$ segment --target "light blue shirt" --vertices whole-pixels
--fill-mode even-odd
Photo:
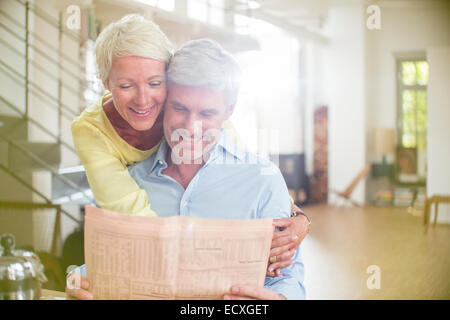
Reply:
[[[129,172],[140,187],[146,190],[153,210],[161,217],[167,217],[176,215],[207,218],[237,219],[276,218],[290,217],[290,198],[285,182],[278,168],[272,163],[262,158],[240,149],[234,145],[223,130],[221,136],[205,164],[197,173],[185,190],[176,180],[161,172],[167,167],[166,156],[169,151],[168,143],[164,139],[158,151],[146,160],[129,167]],[[265,287],[282,294],[289,299],[305,299],[305,291],[303,283],[304,277],[304,268],[299,247],[294,257],[296,263],[286,268],[282,269],[283,277],[266,277]]]
[[[221,136],[205,164],[197,173],[185,190],[176,180],[161,172],[167,167],[166,156],[170,148],[164,138],[158,151],[146,160],[129,167],[129,172],[140,187],[146,190],[153,210],[161,217],[168,217],[176,215],[207,218],[236,219],[283,218],[290,216],[290,199],[285,182],[278,168],[272,163],[258,156],[242,150],[234,145],[223,130]],[[295,262],[290,266],[282,269],[283,277],[266,277],[264,286],[291,299],[305,299],[304,276],[304,267],[299,246],[293,258]],[[86,274],[83,267],[81,273]]]

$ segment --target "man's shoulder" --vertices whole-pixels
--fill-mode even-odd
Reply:
[[[219,164],[231,165],[235,170],[247,171],[256,177],[258,177],[263,180],[275,178],[279,178],[281,176],[281,172],[276,164],[268,158],[249,151],[242,151],[238,153],[232,153],[226,152],[222,158],[217,159],[216,163]]]
[[[151,174],[153,166],[157,160],[156,158],[157,156],[157,152],[156,152],[151,155],[151,156],[144,160],[139,162],[137,162],[129,166],[128,165],[128,170],[132,176],[134,178],[147,176]]]
[[[263,178],[267,178],[273,176],[279,176],[281,173],[277,165],[272,161],[276,161],[277,157],[269,157],[263,156],[243,148],[235,143],[224,131],[221,142],[223,153],[216,161],[217,164],[227,164],[236,165],[236,168],[240,168],[257,173]]]
[[[241,161],[242,164],[246,164],[252,168],[260,173],[261,177],[265,177],[267,178],[273,176],[277,176],[281,174],[281,173],[277,165],[270,159],[264,156],[251,152],[244,152],[245,157]]]

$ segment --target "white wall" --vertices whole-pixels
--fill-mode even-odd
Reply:
[[[425,53],[427,47],[450,45],[450,1],[438,1],[434,0],[420,1],[369,1],[366,6],[372,3],[380,5],[381,21],[381,30],[366,30],[366,78],[367,146],[367,159],[372,162],[380,160],[374,152],[374,145],[373,128],[396,128],[397,114],[396,63],[396,55],[408,55],[421,52]]]
[[[364,9],[362,4],[349,4],[347,5],[335,5],[330,7],[327,29],[328,29],[329,44],[324,53],[325,86],[324,99],[329,108],[329,157],[328,162],[329,188],[343,190],[365,165],[365,108],[364,39],[365,22],[364,17]],[[351,196],[355,201],[364,202],[364,184],[360,183]]]
[[[311,176],[314,172],[314,167],[313,163],[314,159],[314,113],[316,109],[322,106],[328,106],[329,100],[328,93],[329,95],[328,85],[325,80],[325,76],[328,70],[324,62],[326,56],[329,52],[330,49],[326,46],[322,44],[317,44],[309,43],[305,46],[304,55],[305,60],[304,65],[306,73],[304,78],[305,84],[304,98],[305,111],[304,112],[303,130],[304,138],[304,148],[306,157],[305,161],[306,167],[306,173]]]
[[[430,73],[428,93],[428,150],[427,196],[440,195],[445,195],[450,196],[450,46],[427,49],[427,56],[430,68]],[[441,204],[439,207],[438,220],[439,223],[450,223],[450,205]]]

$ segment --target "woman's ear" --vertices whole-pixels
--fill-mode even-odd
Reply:
[[[106,90],[111,91],[109,87],[108,80],[104,81],[103,80],[103,85]]]

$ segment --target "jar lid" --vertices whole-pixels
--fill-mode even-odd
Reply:
[[[39,257],[33,252],[22,250],[14,250],[14,242],[15,244],[14,236],[10,234],[6,234],[1,237],[2,254],[0,257],[0,281],[16,281],[34,278],[42,282],[46,282],[47,279],[44,273],[44,268],[40,261]]]

